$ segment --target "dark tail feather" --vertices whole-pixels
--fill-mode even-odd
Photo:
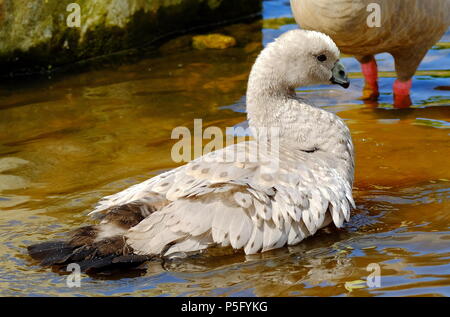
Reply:
[[[106,257],[100,258],[95,258],[82,261],[78,263],[82,272],[94,272],[108,270],[133,268],[151,259],[151,257],[147,256],[138,255],[120,256],[111,255]]]
[[[40,261],[41,265],[46,266],[53,265],[66,262],[70,258],[73,253],[75,248],[64,241],[52,241],[33,245],[27,247],[29,254],[33,259]]]
[[[115,236],[98,241],[94,241],[95,235],[92,234],[94,228],[88,227],[84,227],[78,229],[69,241],[52,241],[28,246],[29,255],[34,259],[39,261],[42,266],[65,266],[71,263],[78,263],[82,272],[95,272],[99,271],[132,268],[137,266],[153,258],[154,257],[133,254],[133,250],[127,245],[123,236]]]
[[[86,272],[135,267],[155,257],[134,254],[132,248],[126,244],[126,240],[124,236],[120,235],[109,236],[100,240],[97,239],[102,229],[102,224],[95,226],[87,226],[79,228],[73,232],[68,241],[58,241],[46,242],[29,246],[28,251],[32,258],[39,261],[42,266],[63,266],[73,263],[79,264],[82,271]],[[144,219],[139,204],[130,203],[125,205],[119,206],[112,209],[103,217],[103,223],[114,224],[116,227],[125,231],[134,226]]]

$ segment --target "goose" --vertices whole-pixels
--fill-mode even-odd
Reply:
[[[363,99],[375,100],[379,97],[378,78],[378,68],[374,55],[385,52],[390,53],[394,58],[397,77],[393,86],[395,108],[405,108],[411,106],[410,92],[412,85],[412,78],[422,60],[429,49],[443,36],[450,24],[450,0],[392,0],[291,0],[291,8],[296,21],[302,29],[315,30],[325,33],[333,39],[343,53],[355,56],[361,64],[362,72],[365,79],[365,86],[363,92]],[[369,16],[379,9],[379,25],[368,23],[368,19],[373,22]]]
[[[322,84],[337,84],[347,88],[349,83],[344,67],[339,60],[340,51],[330,37],[321,32],[298,30],[287,31],[265,48],[256,59],[249,76],[246,99],[249,126],[255,129],[254,139],[237,143],[204,155],[185,164],[102,199],[91,213],[99,223],[75,229],[66,241],[51,241],[28,246],[29,255],[45,266],[78,263],[84,272],[115,266],[137,265],[150,259],[182,258],[205,250],[211,247],[224,248],[229,247],[251,254],[297,244],[331,223],[340,228],[349,219],[351,208],[355,206],[352,194],[354,171],[353,146],[350,132],[344,121],[334,114],[314,105],[294,92],[294,87]],[[223,154],[250,154],[240,159],[234,156],[230,160],[223,160]],[[253,152],[260,145],[267,145],[266,151]],[[257,133],[266,129],[274,130],[275,133]]]

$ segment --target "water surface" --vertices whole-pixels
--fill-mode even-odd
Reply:
[[[428,53],[413,80],[412,107],[408,109],[392,109],[393,59],[387,54],[378,55],[381,96],[378,104],[359,101],[363,82],[358,63],[348,56],[342,59],[350,73],[352,87],[346,91],[339,87],[323,86],[297,90],[319,105],[345,119],[351,130],[356,152],[356,175],[354,194],[357,205],[350,222],[342,229],[330,228],[296,246],[249,257],[241,253],[200,257],[164,265],[151,263],[142,275],[110,278],[82,276],[81,288],[67,288],[65,276],[40,267],[28,259],[24,247],[34,242],[58,237],[64,232],[90,221],[86,215],[98,199],[176,166],[170,158],[172,128],[179,126],[192,127],[194,118],[202,118],[204,127],[214,125],[223,128],[245,123],[245,88],[250,67],[262,47],[283,32],[297,27],[291,24],[275,29],[261,29],[261,22],[226,27],[218,31],[236,36],[239,47],[218,51],[193,51],[186,46],[189,36],[170,41],[157,52],[136,62],[25,83],[0,86],[0,295],[17,296],[77,295],[198,296],[407,296],[415,295],[450,296],[450,146],[450,49],[437,46]],[[289,1],[265,1],[264,18],[290,17]],[[381,287],[369,287],[367,266],[372,263],[379,265],[381,270]],[[448,31],[440,42],[450,42]]]

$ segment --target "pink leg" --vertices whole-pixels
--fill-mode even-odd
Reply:
[[[375,100],[379,97],[378,82],[378,70],[376,61],[373,57],[371,60],[365,63],[361,63],[362,72],[364,76],[365,80],[365,86],[363,90],[363,99]]]
[[[412,103],[411,104],[410,94],[410,90],[412,86],[412,78],[407,81],[400,81],[398,78],[394,83],[393,87],[394,95],[394,107],[397,108],[408,108]]]

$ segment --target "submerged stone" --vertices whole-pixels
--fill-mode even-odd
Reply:
[[[282,26],[290,24],[296,24],[295,19],[290,17],[283,17],[281,18],[277,18],[267,19],[263,20],[263,27],[266,28],[274,29],[278,29]]]
[[[236,41],[234,37],[229,36],[221,34],[210,34],[206,35],[200,35],[194,36],[192,40],[192,44],[195,49],[225,49],[236,45]]]

